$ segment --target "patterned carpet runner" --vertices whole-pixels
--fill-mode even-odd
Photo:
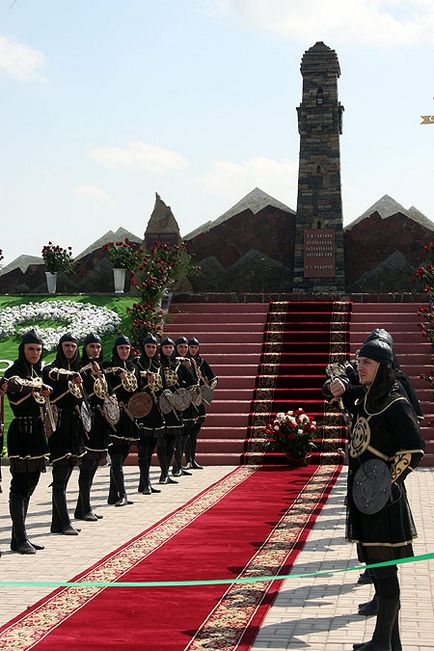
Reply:
[[[326,402],[321,392],[321,388],[326,378],[325,371],[327,364],[334,362],[342,362],[349,357],[349,324],[351,303],[346,302],[270,302],[261,364],[256,383],[255,397],[252,404],[249,433],[245,446],[244,463],[286,463],[283,453],[267,452],[264,447],[264,440],[259,430],[278,412],[303,408],[305,412],[314,417],[319,425],[316,451],[313,456],[313,463],[339,463],[342,457],[338,450],[344,446],[345,430],[340,413]]]
[[[176,511],[81,574],[76,580],[89,582],[199,580],[270,576],[289,572],[340,471],[340,466],[313,465],[300,469],[266,466],[241,466]],[[245,651],[251,647],[259,626],[282,582],[262,580],[255,583],[174,587],[75,587],[59,588],[0,629],[0,649],[71,651],[134,649],[150,651],[193,651],[212,648],[227,651]]]

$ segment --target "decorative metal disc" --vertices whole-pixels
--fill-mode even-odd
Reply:
[[[379,459],[371,459],[362,464],[355,474],[352,492],[354,502],[358,510],[362,513],[370,515],[377,513],[386,505],[391,495],[391,473],[386,463]]]

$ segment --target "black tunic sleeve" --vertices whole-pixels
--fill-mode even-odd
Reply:
[[[389,409],[389,422],[392,430],[396,438],[396,452],[393,459],[391,467],[392,479],[393,483],[402,483],[411,471],[417,467],[424,454],[425,444],[413,408],[406,399],[394,402]]]

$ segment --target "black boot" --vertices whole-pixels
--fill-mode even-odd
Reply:
[[[190,435],[191,449],[191,468],[194,469],[203,469],[203,465],[202,467],[196,460],[197,435],[198,433],[197,431],[193,431]]]
[[[371,601],[365,603],[359,604],[358,609],[358,614],[361,615],[366,616],[370,616],[377,615],[377,598],[375,593]]]
[[[165,437],[158,440],[157,447],[157,455],[161,471],[159,482],[161,484],[167,484],[168,483],[169,462],[167,454],[167,443]]]
[[[99,465],[99,459],[87,458],[86,454],[80,467],[79,480],[78,479],[79,489],[79,493],[74,515],[76,519],[88,521],[94,521],[99,518],[93,513],[90,502],[90,492],[94,477]],[[84,517],[86,516],[90,516],[91,514],[95,517]]]
[[[372,640],[358,647],[354,647],[359,649],[359,651],[392,651],[392,632],[396,621],[399,608],[399,598],[388,598],[377,596],[378,610],[376,626],[373,635]]]
[[[25,498],[16,493],[10,492],[9,503],[9,508],[12,521],[12,527],[11,550],[23,554],[35,554],[36,550],[35,549],[28,540],[25,525],[25,505],[24,507]]]
[[[400,638],[399,625],[399,612],[398,610],[392,630],[391,641],[391,651],[402,651],[402,646]],[[364,643],[359,643],[357,644],[353,644],[353,649],[356,650],[361,649],[364,645]]]
[[[115,486],[115,490],[118,497],[114,502],[116,506],[122,506],[133,503],[127,500],[124,480],[123,465],[124,456],[123,453],[113,453],[111,457],[110,478],[113,482]],[[110,500],[110,493],[109,498]]]
[[[30,495],[25,498],[24,503],[24,520],[26,520],[29,505],[30,499]],[[31,545],[33,546],[36,551],[43,550],[45,549],[44,545],[34,543],[34,542],[30,541]],[[33,490],[31,492],[33,495]],[[11,547],[12,549],[12,545],[11,543]],[[15,550],[12,551],[16,551],[16,548]]]
[[[72,468],[69,464],[60,462],[53,465],[52,500],[52,520],[50,529],[51,533],[63,533],[67,530],[66,535],[76,535],[71,532],[72,527],[67,508],[66,493],[67,484],[72,472]]]
[[[358,581],[356,582],[359,584],[371,584],[373,581],[372,577],[368,569],[366,569],[359,577]]]

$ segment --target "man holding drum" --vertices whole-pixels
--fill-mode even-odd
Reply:
[[[216,388],[218,379],[207,361],[199,353],[200,343],[196,337],[193,337],[188,340],[188,354],[192,364],[192,372],[199,384],[199,390],[202,395],[202,400],[198,407],[198,416],[194,424],[189,433],[185,448],[186,464],[185,468],[192,469],[204,469],[196,460],[197,437],[206,417],[206,405],[211,402],[213,395],[213,390]]]
[[[45,382],[52,387],[53,391],[50,400],[56,420],[55,427],[48,438],[48,444],[50,452],[50,460],[52,464],[52,519],[50,531],[54,533],[69,535],[78,535],[78,530],[72,527],[68,512],[66,498],[66,489],[74,466],[80,463],[85,453],[84,440],[84,433],[80,416],[80,409],[83,398],[81,387],[83,382],[80,373],[80,360],[78,352],[78,341],[70,332],[60,338],[55,359],[43,369],[43,377]]]
[[[146,495],[162,492],[152,486],[150,480],[150,468],[152,456],[156,448],[158,440],[165,435],[165,422],[159,407],[158,401],[163,387],[163,383],[157,351],[158,342],[155,336],[149,333],[143,341],[142,355],[137,362],[143,384],[143,392],[139,393],[141,402],[142,413],[137,413],[140,435],[138,446],[138,463],[140,471],[140,478],[138,491]]]
[[[110,473],[110,485],[108,503],[120,507],[133,503],[127,497],[124,478],[123,465],[128,455],[131,445],[139,442],[139,428],[135,418],[128,408],[129,401],[139,388],[139,373],[131,358],[131,344],[129,339],[123,335],[119,335],[115,340],[110,364],[104,369],[111,390],[116,396],[120,406],[120,416],[119,420],[110,433],[109,455],[111,460]]]
[[[79,494],[74,514],[76,519],[93,522],[103,517],[93,511],[90,501],[90,493],[94,477],[99,465],[106,462],[110,431],[110,426],[103,412],[104,403],[110,394],[106,380],[101,371],[103,356],[101,339],[96,333],[91,333],[85,337],[82,353],[82,363],[81,374],[83,378],[83,393],[90,406],[91,414],[90,428],[85,438],[86,453],[80,466],[79,483]]]
[[[30,499],[39,481],[41,472],[45,471],[46,456],[48,451],[43,424],[44,411],[51,389],[42,382],[41,362],[43,343],[35,331],[31,330],[24,335],[18,349],[18,358],[11,367],[6,370],[4,376],[8,383],[7,394],[14,417],[8,429],[8,453],[12,478],[10,484],[9,505],[12,524],[11,550],[23,554],[35,554],[36,550],[45,548],[40,545],[33,544],[28,540],[25,523]]]

